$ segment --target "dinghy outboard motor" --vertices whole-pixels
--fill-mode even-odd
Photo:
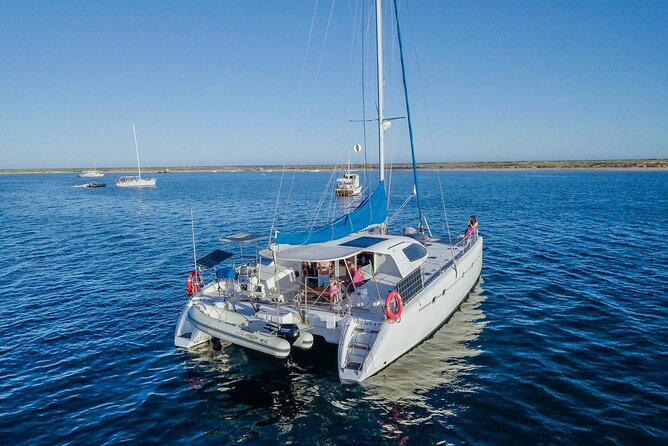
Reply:
[[[295,324],[282,324],[279,328],[278,332],[278,336],[279,336],[287,340],[292,344],[300,335],[299,327]]]

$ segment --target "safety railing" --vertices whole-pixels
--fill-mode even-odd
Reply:
[[[452,245],[451,246],[453,258],[444,264],[440,269],[435,272],[424,281],[424,286],[427,286],[451,267],[456,266],[456,262],[475,245],[478,239],[478,231],[476,231],[470,236],[465,236]]]

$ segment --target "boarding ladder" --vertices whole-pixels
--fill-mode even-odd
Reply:
[[[355,327],[347,350],[346,359],[346,364],[344,368],[356,371],[361,371],[367,356],[380,331],[361,327]]]

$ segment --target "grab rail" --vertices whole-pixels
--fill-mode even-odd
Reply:
[[[465,236],[460,240],[455,243],[452,247],[453,250],[459,250],[454,254],[454,258],[445,263],[440,269],[430,276],[424,281],[424,287],[428,286],[432,282],[438,277],[443,274],[446,270],[454,265],[456,261],[469,251],[477,242],[479,236],[477,229],[472,236]]]

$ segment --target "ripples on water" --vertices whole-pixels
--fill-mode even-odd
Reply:
[[[320,345],[327,354],[298,353],[282,362],[233,346],[191,353],[172,348],[174,323],[185,300],[184,285],[191,258],[189,208],[195,209],[199,253],[216,248],[218,236],[241,230],[269,231],[281,173],[262,175],[257,173],[173,174],[160,176],[155,190],[71,189],[77,179],[70,175],[0,176],[0,279],[3,301],[0,311],[0,429],[5,444],[225,443],[368,444],[463,444],[572,443],[655,444],[668,442],[667,366],[668,172],[443,172],[452,231],[462,230],[469,214],[477,213],[486,245],[482,280],[458,313],[431,338],[361,386],[338,383],[334,346]],[[294,189],[285,211],[279,213],[279,228],[306,224],[330,173],[285,175],[283,189]],[[441,233],[443,220],[436,173],[426,172],[422,184],[432,227]],[[410,173],[394,173],[392,202],[395,209],[410,190]],[[332,215],[334,203],[324,200],[322,212]],[[397,229],[411,221],[408,214],[397,219]]]

